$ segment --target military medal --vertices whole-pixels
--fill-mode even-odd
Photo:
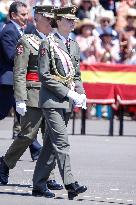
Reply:
[[[40,51],[40,56],[43,57],[45,55],[46,51],[46,49],[45,48],[41,48]]]
[[[24,49],[23,45],[19,45],[16,49],[17,49],[17,54],[19,55],[23,53]]]

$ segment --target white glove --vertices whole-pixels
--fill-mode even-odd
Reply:
[[[76,107],[81,107],[83,109],[87,109],[86,104],[87,98],[86,100],[86,95],[84,94],[80,94],[80,96],[78,100],[79,101],[74,101],[75,108]]]
[[[86,105],[87,99],[85,94],[81,94],[82,100],[83,98],[82,109],[85,109],[86,111],[87,107]]]
[[[26,111],[27,113],[26,104],[24,101],[17,101],[16,104],[16,111],[22,116],[26,115],[25,114]]]
[[[74,105],[75,104],[80,107],[82,107],[79,105],[81,105],[83,101],[81,97],[81,95],[76,92],[72,90],[69,90],[68,95],[67,93],[67,97],[74,101]]]
[[[67,97],[68,97],[74,101],[74,106],[77,107],[83,107],[81,108],[86,109],[86,95],[84,94],[78,94],[77,92],[70,90],[69,91],[67,95]]]

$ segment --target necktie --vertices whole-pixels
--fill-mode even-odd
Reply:
[[[68,51],[69,53],[70,51],[70,43],[68,39],[67,39],[65,43],[66,47]]]
[[[20,28],[20,34],[23,35],[24,33],[24,29],[22,28]]]

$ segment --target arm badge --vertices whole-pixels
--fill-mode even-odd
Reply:
[[[44,56],[46,52],[46,48],[41,48],[40,51],[40,57],[43,57]]]
[[[17,51],[17,55],[19,55],[23,53],[24,52],[24,48],[23,45],[19,45],[16,49]]]

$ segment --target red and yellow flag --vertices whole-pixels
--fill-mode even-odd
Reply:
[[[109,104],[118,102],[121,104],[136,104],[136,65],[113,64],[103,64],[87,65],[81,64],[81,76],[87,96],[88,100],[88,102],[95,103]]]

